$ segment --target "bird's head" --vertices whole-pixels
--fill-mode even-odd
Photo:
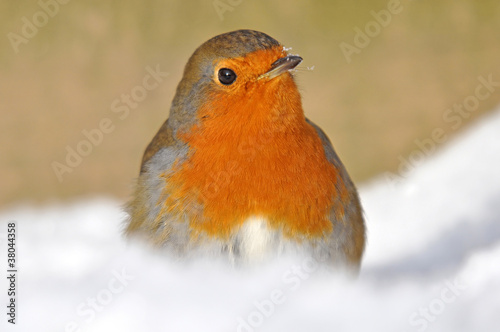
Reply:
[[[299,92],[290,71],[302,61],[301,57],[294,55],[289,55],[284,47],[276,40],[264,33],[250,30],[239,30],[216,36],[207,41],[198,48],[190,58],[185,68],[183,77],[177,89],[170,115],[171,121],[177,122],[175,127],[187,130],[194,124],[224,117],[224,121],[264,123],[270,119],[286,119],[282,115],[303,117]]]

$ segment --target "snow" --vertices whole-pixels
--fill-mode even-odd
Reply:
[[[500,204],[500,110],[484,118],[409,172],[394,181],[384,176],[360,188],[368,229],[368,244],[360,277],[354,280],[320,271],[312,261],[288,257],[251,269],[234,269],[219,261],[178,262],[173,258],[151,250],[142,244],[126,242],[121,234],[123,215],[120,202],[107,198],[82,199],[71,204],[49,206],[38,208],[20,205],[0,212],[0,268],[6,275],[6,222],[17,221],[18,292],[16,326],[8,323],[6,304],[2,306],[0,331],[352,331],[498,331],[500,327]],[[0,302],[7,304],[7,279],[0,278]]]

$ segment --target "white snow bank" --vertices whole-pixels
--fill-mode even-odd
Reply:
[[[233,270],[220,262],[197,262],[184,265],[138,244],[127,244],[121,235],[123,214],[117,201],[97,199],[43,208],[17,207],[0,213],[0,269],[6,274],[6,240],[7,221],[17,221],[17,325],[8,324],[7,307],[3,305],[0,326],[3,331],[341,331],[495,331],[500,325],[500,145],[500,111],[483,120],[396,183],[381,178],[360,189],[368,226],[368,245],[362,271],[358,280],[352,281],[318,272],[310,262],[287,259],[273,262],[257,270]],[[7,303],[7,279],[0,278],[0,301]]]

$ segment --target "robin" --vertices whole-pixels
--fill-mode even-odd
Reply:
[[[157,245],[168,248],[180,255],[187,256],[205,254],[226,256],[237,262],[254,261],[285,252],[296,252],[307,255],[330,266],[345,266],[358,269],[364,249],[365,230],[361,207],[356,188],[324,132],[304,115],[300,95],[293,76],[293,70],[302,60],[300,56],[288,54],[287,49],[273,38],[261,32],[249,30],[238,30],[213,37],[198,48],[188,61],[171,106],[169,117],[159,130],[145,151],[135,193],[127,208],[129,216],[126,234],[141,234]]]

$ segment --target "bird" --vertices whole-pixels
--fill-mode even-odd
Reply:
[[[291,54],[281,43],[263,32],[251,30],[238,30],[217,35],[200,45],[188,60],[171,105],[169,115],[145,150],[135,188],[126,208],[128,215],[125,232],[128,237],[140,236],[156,247],[164,248],[177,257],[198,257],[207,256],[224,257],[236,264],[251,264],[289,253],[304,255],[328,267],[359,271],[365,245],[365,225],[362,208],[357,190],[326,134],[305,116],[299,90],[295,81],[296,68],[303,60],[300,56]]]

